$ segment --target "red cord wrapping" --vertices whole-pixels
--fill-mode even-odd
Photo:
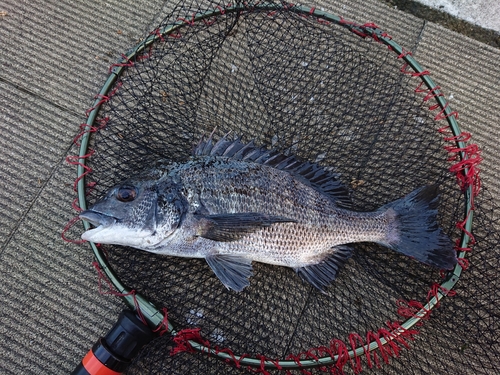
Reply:
[[[158,325],[159,326],[152,331],[159,334],[159,336],[163,336],[166,333],[168,333],[168,312],[167,308],[164,308],[162,309],[163,313],[163,318],[161,322],[161,323]]]
[[[329,367],[324,366],[321,370],[343,375],[343,368],[349,361],[356,375],[362,371],[361,357],[355,354],[353,358],[349,358],[348,351],[352,349],[354,351],[358,346],[362,347],[369,367],[381,366],[379,355],[385,363],[389,363],[390,357],[398,357],[401,347],[409,348],[408,340],[412,340],[418,331],[404,329],[399,322],[386,322],[388,328],[383,327],[376,332],[368,332],[365,340],[358,333],[351,333],[349,337],[350,349],[343,341],[336,339],[331,340],[329,347],[322,346],[308,350],[297,355],[291,354],[285,359],[296,362],[303,374],[312,374],[307,369],[303,368],[301,362],[307,360],[317,360],[323,357],[333,358],[338,355],[337,361]],[[194,329],[186,329],[179,331],[173,340],[176,345],[170,353],[174,355],[183,352],[196,353],[189,340],[207,347],[210,356],[211,343],[200,335],[200,328]],[[256,373],[269,374],[265,367],[265,362],[273,363],[277,369],[282,369],[278,361],[266,357],[262,355],[255,355],[261,362],[258,368],[248,368]],[[214,347],[215,353],[227,353],[233,361],[226,360],[239,368],[243,359],[250,355],[245,353],[237,359],[231,349]],[[377,350],[369,351],[368,346],[373,342],[377,343]],[[387,343],[383,346],[382,339],[386,339]]]

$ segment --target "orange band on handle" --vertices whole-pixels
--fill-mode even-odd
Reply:
[[[91,375],[120,375],[121,373],[110,369],[107,367],[96,358],[91,349],[83,359],[82,363],[87,372]]]

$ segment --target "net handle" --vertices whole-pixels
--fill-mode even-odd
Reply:
[[[142,42],[124,55],[112,68],[108,78],[96,99],[86,121],[87,129],[91,129],[103,104],[102,98],[109,94],[117,79],[132,62],[145,51],[147,47],[166,36],[168,36],[187,24],[198,22],[210,18],[232,13],[252,10],[271,11],[287,10],[305,16],[311,16],[323,21],[335,23],[361,36],[369,36],[385,45],[398,54],[432,92],[454,136],[457,137],[456,144],[458,148],[463,150],[467,144],[458,138],[461,131],[448,103],[430,77],[413,57],[375,25],[363,26],[348,22],[342,18],[320,10],[303,6],[294,6],[290,4],[260,3],[239,3],[194,14],[190,20],[180,19],[151,34]],[[117,274],[113,271],[104,254],[94,243],[89,242],[100,268],[131,309],[138,310],[151,327],[157,328],[164,324],[166,318],[163,312],[141,295],[123,284]],[[372,351],[398,338],[427,316],[445,295],[441,290],[451,291],[458,281],[464,268],[458,263],[453,270],[449,272],[435,295],[429,299],[424,307],[391,333],[391,339],[380,338],[380,343],[374,341],[364,346],[348,351],[349,358],[359,357],[367,351]],[[291,369],[332,365],[339,360],[339,355],[300,360],[300,364],[296,361],[291,360],[269,361],[221,352],[189,339],[191,347],[200,352],[217,356],[223,360],[236,361],[241,365],[256,367]],[[90,131],[82,134],[79,152],[79,163],[77,169],[78,180],[77,189],[80,209],[87,209],[86,197],[85,170]],[[467,248],[471,240],[469,235],[472,229],[473,209],[473,186],[468,186],[465,192],[465,221],[459,245],[461,249]],[[465,151],[457,151],[461,162],[470,158]],[[174,336],[179,332],[168,322],[168,333]],[[84,229],[88,230],[91,225],[83,220]],[[466,251],[460,251],[458,257],[463,257]],[[465,167],[462,172],[467,175],[469,168]]]

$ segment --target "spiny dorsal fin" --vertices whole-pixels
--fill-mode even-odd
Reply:
[[[339,174],[326,170],[317,164],[309,162],[303,162],[293,155],[285,155],[277,150],[269,150],[264,147],[256,147],[253,141],[244,144],[239,137],[232,141],[227,139],[227,135],[221,138],[215,143],[213,142],[213,132],[206,141],[203,137],[194,150],[192,155],[199,156],[222,156],[237,160],[243,160],[258,163],[289,172],[305,183],[328,196],[338,206],[344,208],[350,208],[352,205],[349,195],[348,189],[343,185],[339,179]]]

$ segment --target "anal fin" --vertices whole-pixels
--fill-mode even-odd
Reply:
[[[253,275],[251,260],[243,257],[225,254],[217,254],[215,255],[210,255],[205,258],[207,262],[215,274],[226,287],[239,292],[249,285],[249,277]]]
[[[344,265],[348,259],[352,256],[353,250],[351,247],[344,245],[340,245],[333,248],[333,252],[321,261],[321,262],[307,266],[294,269],[296,272],[303,280],[308,282],[321,291],[324,292],[325,288],[333,281],[334,281],[339,271]]]

